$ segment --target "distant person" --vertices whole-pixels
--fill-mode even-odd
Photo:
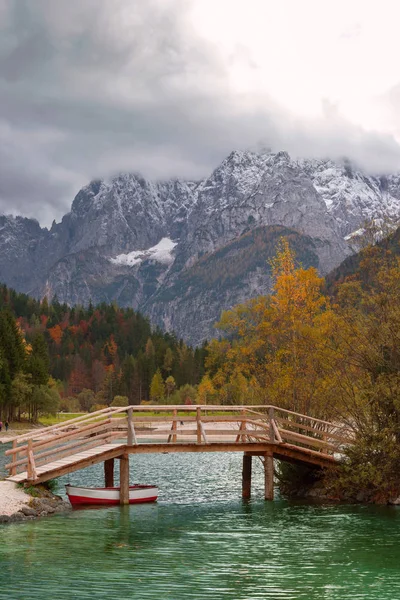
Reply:
[[[6,432],[8,431],[9,427],[9,423],[7,420],[5,423],[5,428]]]
[[[1,420],[0,423],[0,433],[2,430],[3,424]]]

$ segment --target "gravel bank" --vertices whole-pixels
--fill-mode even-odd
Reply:
[[[70,504],[44,488],[36,488],[37,497],[33,497],[27,493],[13,482],[4,481],[0,481],[0,523],[4,523],[28,520],[39,517],[71,510]]]

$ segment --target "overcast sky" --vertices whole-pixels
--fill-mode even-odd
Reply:
[[[106,177],[120,171],[139,171],[150,178],[178,177],[198,178],[208,174],[233,149],[265,147],[288,150],[294,156],[349,157],[373,173],[400,171],[400,38],[399,34],[400,2],[394,0],[199,0],[0,0],[0,212],[34,216],[47,225],[67,212],[78,189],[94,177]]]

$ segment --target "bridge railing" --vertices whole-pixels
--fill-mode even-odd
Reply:
[[[131,446],[142,444],[172,444],[187,443],[202,444],[219,443],[240,444],[252,442],[291,446],[304,449],[311,454],[330,455],[341,451],[344,446],[352,443],[351,431],[341,426],[274,406],[165,405],[161,406],[150,405],[146,406],[136,406],[108,408],[14,438],[12,448],[5,452],[12,458],[6,466],[11,476],[26,471],[28,479],[36,480],[36,468],[106,444],[115,443]]]
[[[124,426],[126,431],[126,419],[112,418],[121,413],[126,412],[126,408],[108,408],[68,420],[62,423],[40,429],[12,438],[12,448],[6,451],[5,455],[11,457],[11,461],[6,465],[10,475],[16,475],[20,472],[27,471],[28,479],[35,479],[36,469],[41,466],[103,444],[111,442],[123,434]]]

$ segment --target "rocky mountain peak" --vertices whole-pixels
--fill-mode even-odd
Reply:
[[[246,298],[269,291],[270,280],[265,267],[267,258],[273,254],[277,238],[284,233],[292,237],[300,251],[324,274],[337,265],[353,251],[348,241],[367,219],[382,219],[387,215],[400,218],[400,174],[375,176],[363,172],[348,161],[292,159],[287,152],[237,150],[230,153],[209,176],[198,182],[181,180],[152,181],[136,173],[122,173],[110,179],[94,180],[78,192],[68,214],[48,232],[35,221],[21,217],[0,217],[0,279],[14,288],[40,296],[56,294],[65,302],[112,301],[147,312],[156,323],[168,329],[174,327],[179,335],[197,343],[211,335],[213,321],[218,319],[221,311]]]

